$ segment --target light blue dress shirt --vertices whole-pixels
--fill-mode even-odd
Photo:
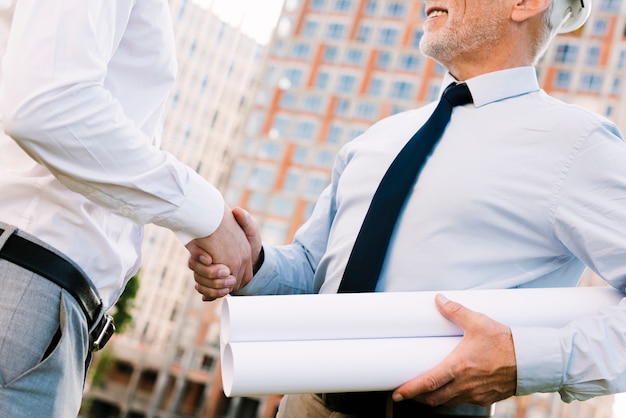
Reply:
[[[539,88],[534,68],[524,67],[486,74],[467,81],[475,103],[455,108],[449,125],[421,173],[397,224],[378,286],[377,291],[406,291],[575,286],[586,264],[610,284],[624,292],[626,284],[626,147],[615,124],[587,110],[555,100]],[[293,244],[279,247],[265,246],[265,263],[242,294],[335,293],[361,224],[377,185],[396,154],[431,114],[436,103],[388,117],[342,148],[334,166],[331,183],[323,192],[310,219],[298,230]],[[516,327],[512,329],[518,365],[518,394],[559,391],[565,402],[626,390],[626,299],[617,307],[608,308],[599,316],[574,322],[562,329]],[[454,80],[448,75],[442,83],[442,88]]]

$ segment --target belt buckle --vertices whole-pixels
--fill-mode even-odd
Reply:
[[[110,315],[104,314],[101,318],[100,323],[95,327],[94,331],[97,335],[92,344],[91,350],[94,352],[101,350],[106,344],[114,333],[115,331],[115,327],[113,319]]]

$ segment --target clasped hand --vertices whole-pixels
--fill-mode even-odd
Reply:
[[[191,241],[186,247],[190,253],[188,267],[194,272],[195,288],[202,295],[203,301],[211,301],[225,296],[243,287],[252,279],[254,266],[258,263],[262,244],[259,230],[256,221],[247,211],[237,207],[232,210],[226,208],[223,221],[217,231],[208,237]]]

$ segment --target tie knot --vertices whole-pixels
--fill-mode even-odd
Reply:
[[[453,107],[456,106],[468,104],[473,102],[472,96],[466,83],[451,83],[445,90],[442,97],[446,99]]]

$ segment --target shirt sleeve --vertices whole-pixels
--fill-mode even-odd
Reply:
[[[140,68],[152,68],[155,63],[146,59],[146,51],[156,51],[155,64],[167,68],[167,59],[173,61],[173,44],[163,43],[169,39],[165,31],[171,27],[167,2],[159,0],[51,0],[43,2],[32,0],[16,1],[13,21],[2,66],[3,78],[0,105],[5,130],[34,160],[43,165],[67,187],[117,214],[128,218],[140,225],[154,223],[173,230],[184,242],[211,234],[220,224],[224,208],[222,195],[195,172],[172,156],[158,148],[157,131],[142,130],[140,116],[161,118],[166,94],[154,95],[154,83],[171,83],[172,79],[147,78]],[[133,114],[132,106],[120,102],[108,79],[111,63],[123,44],[125,51],[133,51],[132,63],[127,69],[116,68],[116,74],[125,75],[135,82],[136,92],[122,92],[139,99],[151,110],[143,115]],[[116,66],[124,62],[117,57]]]
[[[624,293],[626,285],[626,274],[624,229],[626,225],[626,147],[616,127],[608,122],[596,121],[585,129],[562,185],[555,211],[555,231],[565,250],[579,258],[610,285]],[[593,397],[626,391],[626,298],[618,306],[607,307],[596,315],[572,322],[562,329],[530,328],[512,328],[518,365],[518,396],[537,392],[549,392],[558,391],[564,401],[583,400]]]
[[[290,294],[313,293],[317,292],[321,283],[316,283],[316,273],[321,260],[325,252],[336,211],[336,194],[338,182],[345,167],[346,155],[346,146],[338,154],[334,165],[330,184],[324,190],[318,199],[311,216],[296,232],[293,244],[275,247],[264,245],[265,258],[262,266],[249,283],[237,293],[241,295],[280,294]]]

